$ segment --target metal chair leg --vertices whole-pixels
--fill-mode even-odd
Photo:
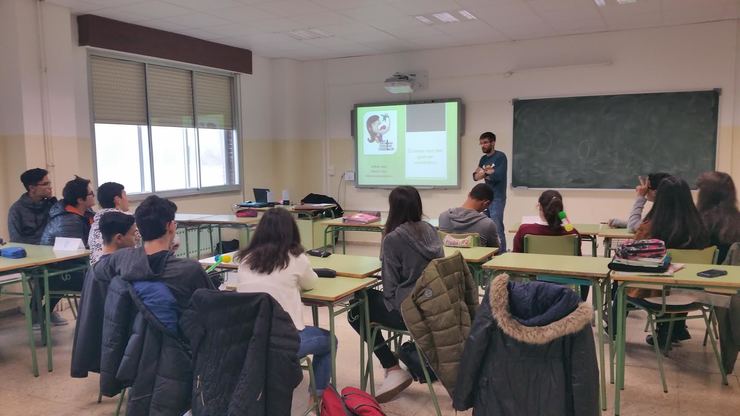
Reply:
[[[709,328],[711,327],[711,321],[709,316],[708,318],[706,311],[702,308],[702,315],[704,319],[707,326],[708,331],[710,340],[720,371],[722,377],[722,381],[724,385],[728,385],[726,373],[725,369],[722,362],[721,355],[717,347],[715,339],[714,334]],[[713,312],[713,307],[710,307],[710,317]]]
[[[430,392],[437,416],[441,416],[441,412],[437,398],[431,380],[431,378],[427,369],[426,362],[427,362],[424,358],[422,353],[416,344],[416,349],[421,365],[422,369],[429,391]]]
[[[115,416],[119,416],[123,401],[124,401],[127,389],[123,389],[121,393],[119,399],[116,409],[115,414]]]
[[[648,317],[648,322],[651,332],[653,339],[653,347],[657,358],[660,376],[663,389],[664,393],[667,393],[668,391],[664,372],[662,358],[663,360],[663,353],[660,348],[657,334],[655,329],[655,325],[654,316],[650,313]]]

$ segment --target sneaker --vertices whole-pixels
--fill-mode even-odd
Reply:
[[[376,393],[376,400],[380,403],[386,403],[394,398],[411,384],[413,380],[411,375],[408,371],[400,369],[395,369],[393,370],[387,371],[383,383]]]
[[[52,325],[55,326],[63,326],[68,325],[68,321],[62,317],[56,312],[52,312],[50,320]]]
[[[41,328],[39,323],[37,322],[33,323],[32,324],[32,329],[35,331],[40,331]]]

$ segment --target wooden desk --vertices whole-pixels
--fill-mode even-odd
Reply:
[[[590,241],[592,246],[592,256],[595,257],[597,256],[597,238],[601,230],[602,224],[596,224],[582,223],[580,224],[572,224],[578,233],[582,241]],[[522,224],[518,223],[513,226],[513,228],[509,228],[508,232],[512,233],[516,233],[521,225]]]
[[[615,385],[614,414],[619,416],[620,410],[621,391],[624,387],[626,323],[626,289],[632,284],[651,284],[666,287],[677,287],[699,289],[722,289],[740,292],[740,266],[711,265],[701,264],[685,264],[684,269],[678,271],[672,276],[630,275],[617,272],[611,272],[611,279],[619,284],[616,297],[618,310],[616,334],[616,367],[617,381]],[[697,272],[709,269],[727,270],[728,274],[717,278],[704,278],[697,276]]]
[[[499,248],[489,247],[471,247],[467,248],[457,247],[444,247],[445,258],[459,251],[467,263],[483,263],[491,259],[495,255]]]
[[[606,410],[606,365],[604,349],[604,341],[611,342],[611,336],[604,337],[603,318],[604,305],[609,306],[610,291],[610,285],[608,264],[611,259],[600,257],[593,257],[537,254],[523,253],[504,253],[483,264],[484,269],[500,271],[507,271],[535,275],[537,280],[563,284],[590,285],[592,289],[594,307],[596,314],[600,370],[600,401],[602,410]],[[610,371],[613,367],[609,363]],[[607,301],[603,302],[606,296]]]
[[[367,278],[375,275],[381,270],[381,263],[378,257],[334,254],[325,258],[311,256],[307,256],[313,268],[329,268],[335,270],[338,276],[353,278]],[[232,262],[226,263],[221,263],[217,268],[228,270],[237,270],[239,265],[232,260]],[[216,263],[214,257],[210,257],[200,260],[201,265],[208,267]],[[234,259],[236,252],[226,253]],[[323,280],[331,280],[329,279],[320,279]]]
[[[611,228],[606,225],[605,224],[599,232],[597,236],[604,238],[604,257],[611,257],[611,252],[613,249],[612,245],[613,245],[614,240],[621,240],[634,239],[635,234],[629,231],[625,228]]]
[[[36,299],[36,304],[41,305],[40,292],[37,288],[31,294],[30,284],[31,280],[35,280],[38,289],[39,283],[43,284],[44,292],[47,299],[50,295],[49,288],[49,278],[57,276],[74,271],[87,269],[87,264],[86,260],[89,256],[89,251],[85,250],[63,251],[54,251],[51,246],[45,246],[14,243],[10,243],[1,247],[23,247],[26,251],[27,257],[20,259],[10,259],[0,256],[0,274],[9,274],[20,273],[21,279],[1,280],[0,286],[21,282],[24,303],[23,307],[32,362],[32,371],[36,378],[39,374],[32,324],[31,295]],[[47,352],[47,368],[50,373],[53,369],[52,346],[50,327],[50,302],[46,299],[44,311],[44,317],[38,317],[42,328],[42,342],[46,342]],[[59,270],[50,271],[49,266],[72,260],[80,260],[80,264],[74,264]]]

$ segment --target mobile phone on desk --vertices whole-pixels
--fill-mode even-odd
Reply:
[[[697,276],[705,278],[716,278],[722,276],[727,275],[727,271],[723,270],[715,269],[710,269],[697,273]]]

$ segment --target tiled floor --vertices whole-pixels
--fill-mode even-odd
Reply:
[[[682,343],[672,351],[665,363],[669,392],[663,394],[652,349],[644,341],[644,315],[631,313],[628,320],[628,336],[626,388],[623,394],[623,415],[700,415],[727,416],[740,414],[740,381],[735,374],[728,376],[729,386],[723,386],[710,346],[702,347],[703,323],[695,320],[689,322],[693,339]],[[0,319],[0,415],[112,415],[115,409],[117,398],[104,398],[101,404],[97,404],[98,376],[92,373],[88,379],[73,379],[69,377],[71,346],[74,329],[71,314],[66,313],[71,325],[53,329],[55,370],[51,373],[46,372],[45,348],[37,348],[41,376],[35,379],[30,372],[30,357],[23,328],[23,318],[19,315]],[[337,321],[339,348],[339,386],[358,385],[359,371],[359,345],[357,336],[341,316]],[[395,400],[382,406],[388,415],[407,416],[420,416],[433,415],[433,409],[426,385],[414,384]],[[307,397],[307,380],[294,393],[293,415],[302,415]],[[445,415],[454,415],[449,398],[440,384],[435,382],[435,388]],[[377,247],[355,246],[349,251],[354,254],[377,254]],[[609,398],[607,414],[612,414],[613,388],[611,384],[606,387]],[[321,322],[326,323],[326,316],[322,311]],[[376,374],[382,373],[376,360]],[[457,415],[469,415],[473,412],[458,412]],[[307,308],[305,318],[311,319]]]

